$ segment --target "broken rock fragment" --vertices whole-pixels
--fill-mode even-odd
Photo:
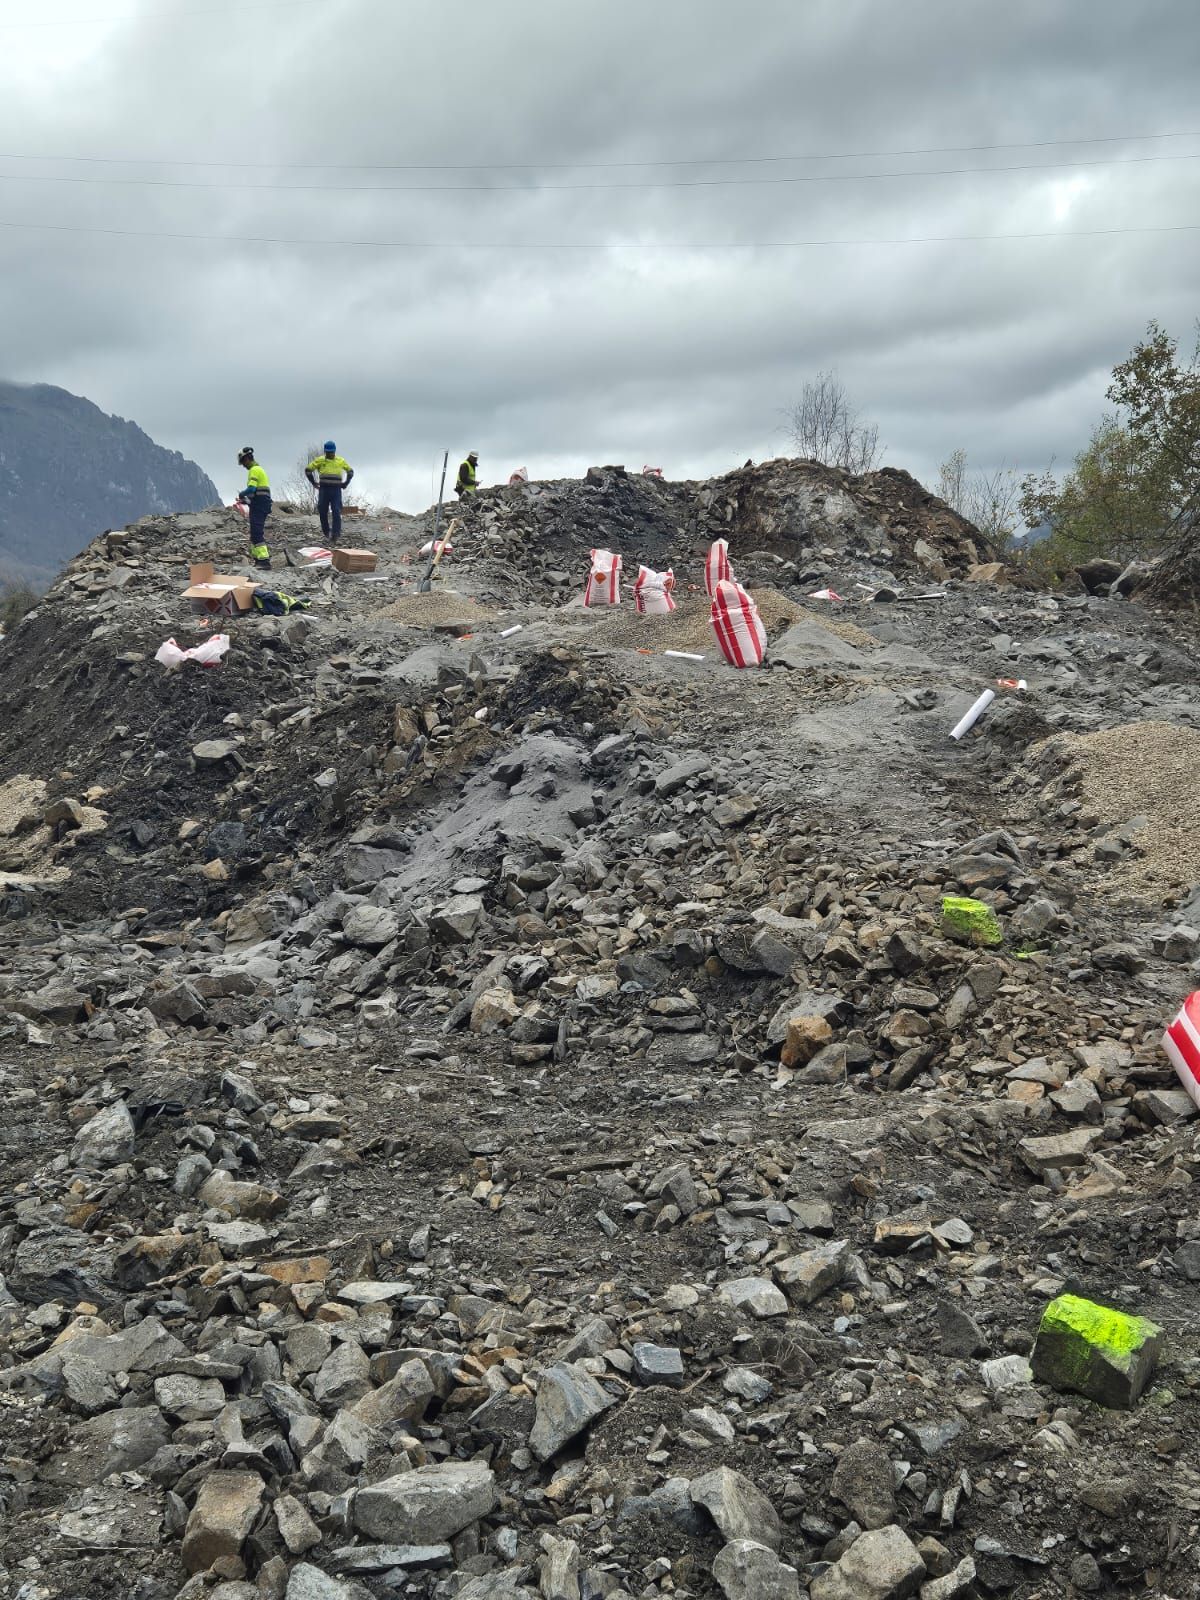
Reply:
[[[894,1471],[887,1450],[875,1440],[862,1439],[848,1446],[839,1457],[831,1482],[832,1493],[849,1511],[854,1520],[865,1529],[881,1529],[891,1524],[895,1514]]]
[[[355,1526],[373,1539],[401,1545],[431,1545],[447,1540],[492,1511],[496,1501],[495,1475],[483,1463],[451,1461],[419,1467],[361,1489],[354,1502]]]
[[[300,1562],[289,1573],[285,1600],[358,1600],[365,1593],[361,1586],[332,1577],[310,1563]],[[256,1587],[253,1592],[257,1595],[263,1592]]]
[[[810,1590],[811,1600],[906,1600],[915,1593],[926,1573],[924,1562],[907,1534],[896,1524],[861,1534],[833,1567],[815,1579]]]
[[[612,1396],[589,1374],[580,1367],[559,1363],[548,1370],[541,1379],[536,1397],[534,1425],[529,1440],[530,1447],[539,1460],[546,1461],[615,1403]]]
[[[132,1159],[135,1146],[135,1130],[132,1118],[123,1100],[117,1101],[98,1112],[79,1130],[72,1149],[72,1161],[74,1165],[94,1169],[111,1167]]]
[[[718,1554],[713,1565],[713,1575],[728,1600],[798,1600],[801,1594],[797,1570],[782,1561],[775,1550],[751,1538],[743,1538],[728,1542]]]
[[[199,1190],[199,1198],[204,1204],[229,1213],[232,1217],[260,1220],[276,1215],[285,1205],[281,1195],[256,1183],[234,1179],[226,1171],[214,1171]]]
[[[776,1273],[789,1299],[798,1306],[811,1304],[842,1281],[850,1249],[848,1241],[841,1240],[828,1243],[786,1258],[776,1265]]]
[[[746,1277],[728,1281],[720,1286],[719,1297],[738,1309],[747,1311],[751,1316],[760,1319],[786,1315],[788,1307],[786,1297],[771,1279],[762,1277]]]
[[[184,1564],[190,1573],[207,1571],[220,1557],[237,1557],[257,1517],[265,1486],[257,1473],[218,1470],[209,1474],[202,1482],[185,1530],[182,1551]]]
[[[758,1540],[773,1550],[778,1550],[782,1536],[780,1520],[770,1500],[745,1475],[726,1467],[719,1467],[693,1480],[689,1486],[692,1502],[705,1508],[727,1541]]]
[[[1080,1128],[1065,1134],[1029,1137],[1020,1141],[1018,1147],[1022,1159],[1030,1170],[1039,1175],[1047,1171],[1076,1168],[1083,1165],[1089,1152],[1102,1136],[1100,1130],[1089,1128]]]
[[[822,1016],[795,1015],[788,1020],[786,1036],[781,1056],[782,1065],[789,1068],[810,1062],[822,1048],[832,1039],[833,1031],[828,1021]]]
[[[1129,1408],[1136,1402],[1153,1376],[1157,1363],[1161,1328],[1148,1319],[1126,1314],[1070,1294],[1059,1296],[1045,1308],[1031,1360],[1035,1377],[1057,1389],[1073,1391],[1108,1407]]]

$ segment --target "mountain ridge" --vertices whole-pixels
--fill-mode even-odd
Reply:
[[[0,379],[0,588],[7,584],[49,585],[64,565],[107,527],[120,527],[145,515],[195,511],[220,501],[219,491],[203,470],[180,452],[160,445],[136,423],[107,412],[87,398],[50,384],[21,384]]]

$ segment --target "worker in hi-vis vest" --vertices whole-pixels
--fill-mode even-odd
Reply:
[[[477,451],[471,451],[459,467],[455,490],[460,500],[466,504],[477,491],[477,466],[479,457]]]
[[[323,446],[324,453],[313,458],[305,469],[306,476],[310,484],[318,490],[318,509],[322,532],[328,540],[331,535],[336,545],[342,530],[342,497],[344,488],[348,487],[355,472],[344,459],[337,455],[335,442],[329,439]]]
[[[272,511],[272,499],[268,477],[264,469],[256,462],[253,448],[247,445],[238,453],[237,462],[247,470],[247,485],[236,498],[248,506],[250,555],[257,567],[267,569],[271,567],[270,554],[265,535],[265,524]]]

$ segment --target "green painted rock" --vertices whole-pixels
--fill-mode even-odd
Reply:
[[[992,947],[1002,943],[1003,938],[996,914],[990,906],[973,898],[958,896],[944,896],[942,902],[942,931],[950,938],[979,947]]]
[[[1063,1294],[1046,1306],[1031,1359],[1034,1377],[1058,1389],[1076,1392],[1110,1408],[1129,1408],[1137,1401],[1156,1369],[1161,1328],[1146,1318],[1132,1316],[1073,1295]]]

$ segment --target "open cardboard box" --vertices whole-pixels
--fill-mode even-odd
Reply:
[[[183,592],[183,598],[188,599],[196,611],[216,615],[233,615],[251,609],[256,582],[241,575],[218,574],[212,563],[207,562],[189,565],[189,585]]]
[[[367,573],[376,571],[377,561],[376,553],[363,549],[335,547],[332,552],[332,565],[335,570],[345,573]]]

